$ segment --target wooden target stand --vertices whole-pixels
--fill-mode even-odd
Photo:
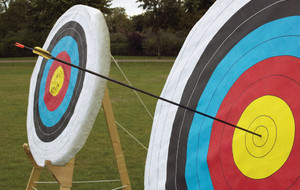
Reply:
[[[121,181],[124,190],[131,190],[131,187],[123,153],[120,140],[117,129],[113,112],[110,98],[107,86],[106,86],[102,103],[108,128],[113,149]],[[45,165],[47,169],[54,177],[60,186],[60,190],[70,190],[72,186],[72,180],[74,169],[75,156],[64,166],[56,166],[51,164],[51,161],[46,160]],[[28,144],[24,143],[23,146],[24,150],[32,164],[33,164],[33,168],[27,185],[26,190],[30,190],[35,189],[36,186],[43,168],[37,165],[30,151]]]

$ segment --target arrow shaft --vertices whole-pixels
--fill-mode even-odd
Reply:
[[[137,88],[118,81],[105,76],[100,74],[81,67],[72,64],[65,61],[52,56],[52,60],[53,59],[60,62],[83,71],[99,77],[118,84],[131,89],[147,95],[161,100],[177,106],[185,109],[190,111],[201,115],[217,121],[232,127],[239,129],[257,136],[261,137],[261,135],[249,130],[243,128],[228,122],[215,117],[209,115],[191,108],[164,98],[145,91]]]
[[[39,51],[38,55],[39,55],[47,59],[52,59],[62,63],[78,69],[91,74],[107,80],[116,83],[120,85],[131,89],[147,95],[166,102],[185,109],[203,116],[217,121],[232,127],[239,129],[257,136],[261,137],[261,135],[249,130],[243,128],[223,120],[198,111],[189,107],[183,105],[164,98],[145,91],[126,84],[110,78],[95,72],[70,63],[52,56],[50,53],[45,56],[44,56],[47,51],[43,50],[40,48],[37,49],[28,47],[21,44],[16,43],[15,45],[18,47],[24,48],[30,50],[34,53],[37,53],[33,51]]]

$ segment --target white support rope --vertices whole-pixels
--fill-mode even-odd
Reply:
[[[115,180],[102,180],[88,181],[74,181],[71,183],[102,183],[115,182],[119,182],[121,181],[117,179]]]
[[[72,181],[72,183],[82,184],[87,183],[100,183],[115,182],[120,182],[120,180],[118,179],[114,179],[116,180],[102,180],[86,181]],[[42,181],[38,182],[33,182],[36,184],[55,184],[59,182],[56,181]]]
[[[112,189],[110,190],[116,190],[121,189],[126,187],[128,185],[126,185]]]
[[[148,150],[146,146],[145,146],[136,138],[128,131],[120,124],[116,121],[115,121],[118,126],[122,129],[129,135],[138,143],[146,150]]]
[[[122,70],[118,63],[117,62],[111,54],[111,57],[114,62],[124,77],[130,86],[132,86],[131,82],[129,81],[125,74]],[[140,101],[143,106],[148,113],[148,114],[151,118],[153,121],[153,117],[146,105],[145,105],[143,101],[135,90],[133,90],[135,94]]]
[[[135,137],[127,130],[118,122],[115,120],[116,124],[130,136],[139,144],[146,150],[148,150],[146,146],[144,145]],[[100,109],[101,111],[105,111],[101,108]]]

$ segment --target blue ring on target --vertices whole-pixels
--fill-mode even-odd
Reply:
[[[46,127],[51,127],[53,126],[60,121],[67,109],[70,103],[77,79],[78,73],[78,69],[71,67],[70,81],[69,84],[66,94],[61,104],[56,110],[52,111],[48,110],[43,98],[45,93],[47,77],[50,69],[54,60],[48,60],[45,67],[41,81],[39,99],[39,112],[41,120]],[[65,36],[58,42],[52,51],[51,54],[55,57],[60,53],[65,50],[69,56],[70,56],[72,65],[73,64],[79,66],[79,57],[78,46],[75,40],[70,36]],[[70,47],[66,50],[65,47]]]
[[[300,16],[292,16],[273,21],[262,26],[250,33],[234,46],[216,68],[208,82],[198,102],[197,110],[208,114],[215,117],[222,102],[228,92],[236,80],[248,69],[257,63],[268,58],[277,56],[286,55],[297,57],[299,57],[300,53],[299,45],[300,41],[300,27],[285,27],[285,25],[296,26],[300,21]],[[199,114],[195,114],[193,119],[188,138],[187,147],[187,153],[185,177],[188,189],[195,189],[196,187],[200,187],[204,189],[213,189],[213,187],[206,159],[207,157],[213,122],[213,120],[205,118]],[[268,37],[259,34],[268,33]],[[189,176],[198,176],[200,180]],[[217,88],[222,85],[222,89]],[[199,143],[199,139],[201,139],[201,143]],[[193,153],[197,150],[197,154]]]

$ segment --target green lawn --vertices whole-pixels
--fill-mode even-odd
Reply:
[[[126,59],[131,60],[159,60],[160,59],[157,56],[115,56],[114,55],[115,59],[126,60]],[[161,56],[160,60],[161,59],[162,60],[172,60],[176,58],[172,57],[166,56]]]
[[[31,75],[34,65],[33,61],[32,63],[0,63],[0,132],[0,142],[1,146],[0,159],[0,189],[25,189],[32,167],[22,148],[23,143],[27,142],[26,121],[29,84]],[[74,181],[79,181],[113,179],[119,179],[118,173],[103,113],[100,111],[91,133],[83,149],[77,154],[75,162]],[[148,146],[152,123],[152,120],[132,91],[121,86],[109,82],[108,86],[112,102],[116,120],[121,124],[146,146]],[[173,63],[122,63],[121,66],[126,75],[134,86],[155,94],[159,96],[171,67]],[[132,186],[133,189],[143,189],[143,184],[144,168],[147,151],[138,144],[129,136],[122,129],[118,128],[119,133]],[[114,182],[110,183],[74,184],[72,189],[110,189],[122,186],[120,182]],[[140,95],[152,113],[154,112],[157,99],[140,94]],[[109,77],[127,83],[113,62]],[[59,189],[58,184],[38,184],[37,189]],[[40,177],[40,181],[53,181],[52,177],[45,169]],[[128,59],[138,59],[135,57],[122,57]]]
[[[0,58],[0,61],[6,61],[13,60],[11,61],[20,60],[30,60],[34,61],[38,58],[36,57],[9,57],[7,58]]]

